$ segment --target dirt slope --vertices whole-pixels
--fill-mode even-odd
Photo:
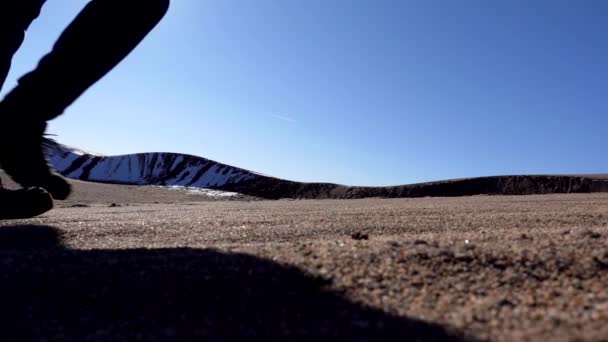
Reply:
[[[150,186],[121,185],[87,182],[76,180],[69,180],[72,185],[73,192],[67,201],[55,201],[55,207],[64,207],[94,205],[104,205],[119,204],[130,205],[134,204],[173,203],[211,201],[222,200],[220,201],[234,200],[245,201],[254,199],[245,195],[230,197],[213,197],[197,194],[191,194],[185,191],[169,190],[165,188]],[[5,187],[12,189],[19,188],[19,186],[13,182],[0,169],[0,176]]]

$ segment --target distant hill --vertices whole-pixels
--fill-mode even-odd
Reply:
[[[318,199],[324,198],[341,199],[351,199],[373,197],[398,198],[436,196],[465,196],[482,194],[495,195],[507,195],[608,192],[608,181],[604,175],[583,176],[549,175],[528,175],[483,177],[384,187],[371,187],[349,186],[327,183],[307,183],[285,180],[260,174],[240,168],[220,163],[204,158],[185,154],[167,153],[147,153],[112,156],[95,155],[59,144],[55,144],[48,147],[49,160],[58,172],[69,178],[94,182],[118,184],[143,185],[179,186],[231,191],[253,196],[271,199],[287,198]]]

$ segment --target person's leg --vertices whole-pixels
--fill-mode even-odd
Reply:
[[[20,46],[23,41],[25,32],[35,18],[37,18],[43,5],[46,0],[7,0],[0,3],[0,90],[1,90],[8,74],[11,64],[12,58]]]
[[[5,98],[0,104],[0,121],[8,122],[14,127],[12,139],[14,148],[8,149],[4,148],[0,155],[0,164],[13,179],[24,186],[39,186],[48,190],[56,199],[65,199],[69,194],[69,185],[50,172],[42,151],[42,135],[46,127],[46,122],[58,116],[93,84],[106,74],[131,52],[162,18],[168,9],[169,0],[92,0],[62,34],[51,52],[41,60],[37,68],[19,80],[19,84]]]
[[[1,90],[9,72],[13,56],[20,46],[23,41],[25,31],[31,23],[39,14],[42,6],[46,0],[13,0],[0,2],[0,90]],[[39,188],[33,188],[13,190],[5,189],[0,178],[0,220],[9,219],[13,219],[30,218],[39,215],[52,209],[53,203],[51,195],[43,189]]]
[[[169,0],[92,0],[81,12],[62,34],[49,54],[42,59],[35,70],[21,78],[17,87],[11,91],[3,101],[7,107],[19,109],[20,114],[31,120],[47,121],[58,116],[86,90],[111,70],[132,51],[163,17],[168,8]]]

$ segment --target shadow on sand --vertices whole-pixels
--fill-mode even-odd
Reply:
[[[100,341],[229,340],[330,340],[341,341],[364,340],[427,340],[460,341],[461,337],[450,335],[442,327],[415,320],[397,317],[372,308],[353,303],[342,296],[327,289],[327,281],[309,275],[298,269],[249,255],[223,252],[207,249],[74,250],[63,247],[58,229],[46,226],[13,226],[0,228],[0,341],[50,340]]]

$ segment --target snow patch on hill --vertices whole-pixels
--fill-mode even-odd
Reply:
[[[173,186],[166,186],[165,188],[173,191],[177,191],[195,195],[200,195],[213,198],[224,198],[237,197],[241,195],[241,194],[235,192],[231,192],[216,190],[200,188],[193,187]]]

